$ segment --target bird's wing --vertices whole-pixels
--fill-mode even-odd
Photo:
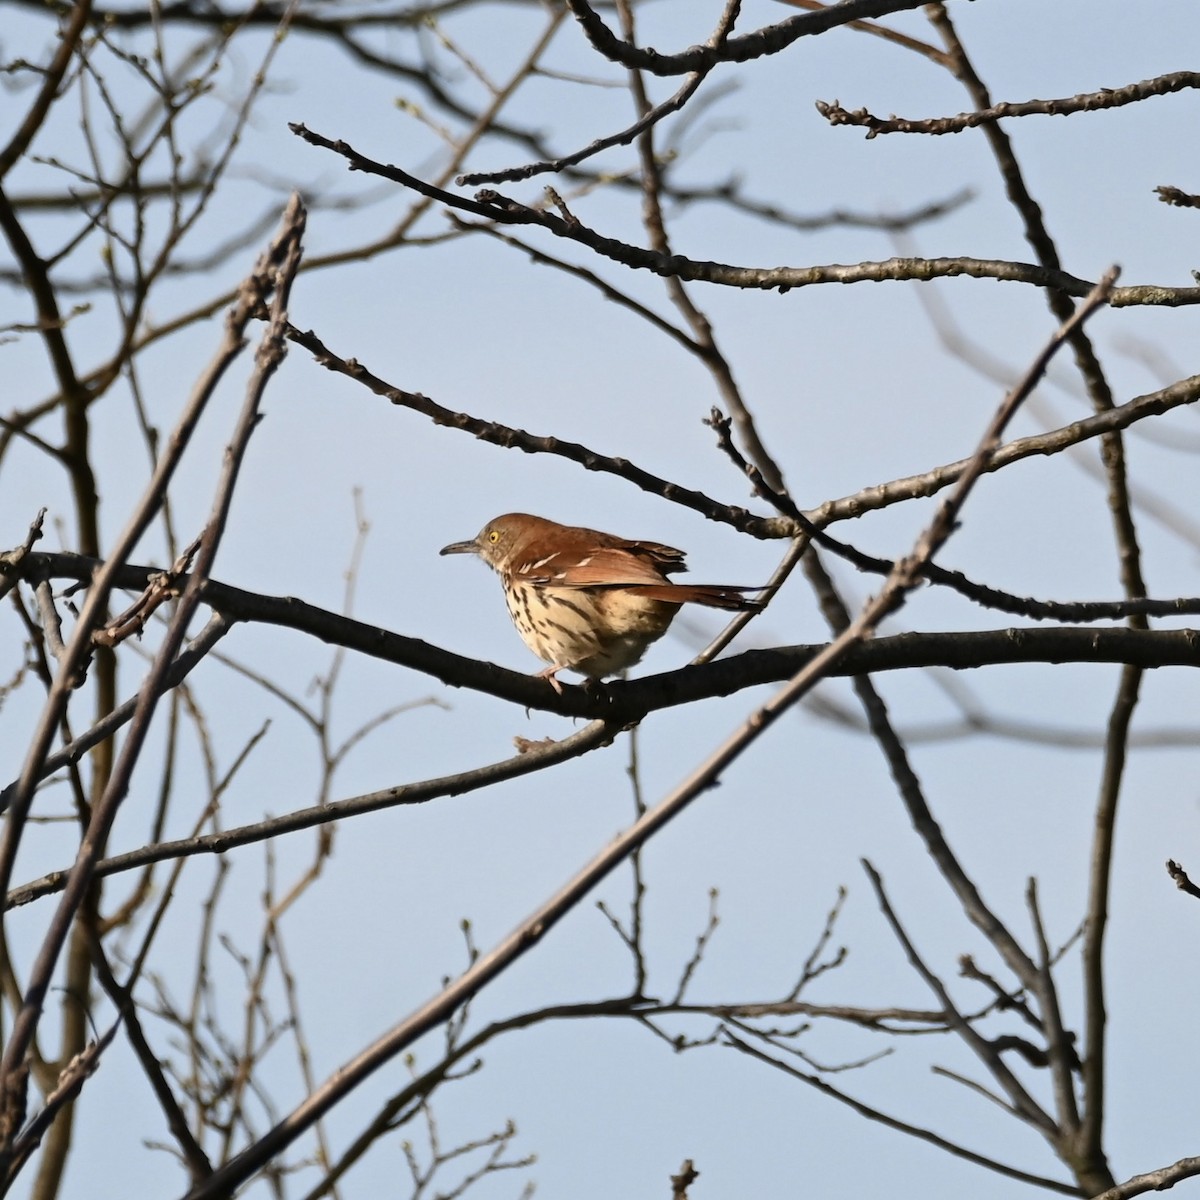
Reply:
[[[537,586],[576,588],[612,586],[661,585],[668,583],[663,571],[653,563],[632,552],[616,548],[596,548],[581,556],[567,553],[553,553],[526,563],[525,568],[514,573],[514,580],[524,579]]]

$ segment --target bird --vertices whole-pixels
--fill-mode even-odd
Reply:
[[[742,586],[675,584],[666,577],[687,570],[684,551],[657,542],[630,540],[589,528],[565,525],[526,513],[506,513],[488,522],[474,539],[443,546],[439,555],[475,554],[499,574],[509,613],[527,647],[550,666],[537,674],[562,694],[556,673],[567,668],[595,681],[622,672],[640,661],[648,646],[662,636],[684,602],[735,611],[758,610],[762,603],[742,593],[762,589]]]

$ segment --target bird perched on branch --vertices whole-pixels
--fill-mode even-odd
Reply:
[[[529,514],[509,513],[490,520],[473,540],[449,544],[439,554],[475,553],[499,574],[510,614],[523,640],[533,653],[551,665],[538,675],[562,693],[555,673],[566,668],[597,680],[638,663],[649,645],[664,634],[682,604],[693,603],[735,611],[757,610],[761,603],[742,594],[757,587],[675,584],[666,576],[686,570],[683,551],[654,542],[628,540],[589,528],[567,526]]]

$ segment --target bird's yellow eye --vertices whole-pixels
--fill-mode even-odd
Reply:
[[[488,532],[487,537],[489,542],[494,544],[500,540],[500,534],[498,530],[493,529]]]

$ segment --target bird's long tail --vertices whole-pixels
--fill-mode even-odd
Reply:
[[[659,585],[630,586],[623,589],[631,594],[676,604],[695,603],[711,607],[739,611],[751,611],[761,608],[761,603],[758,599],[747,596],[742,593],[761,590],[761,588],[731,585],[665,584]]]

